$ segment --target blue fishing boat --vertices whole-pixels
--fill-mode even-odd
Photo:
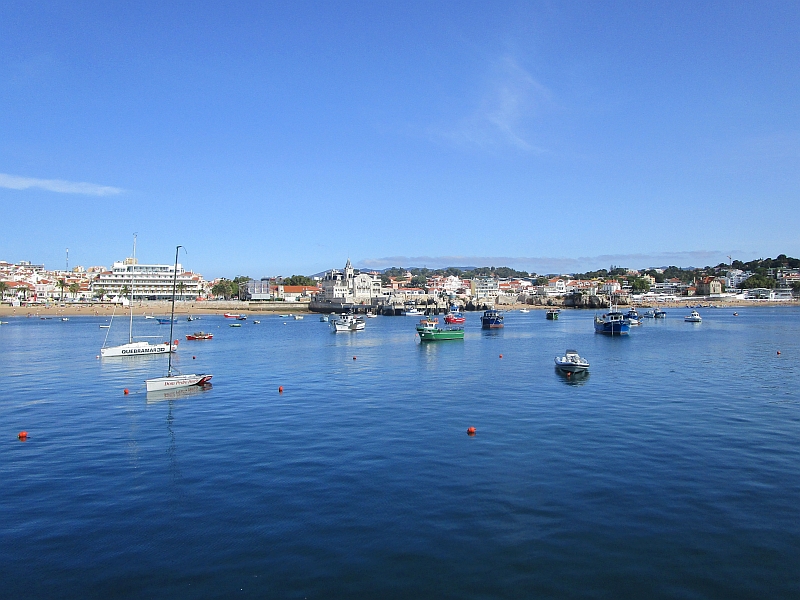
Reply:
[[[641,318],[638,312],[634,307],[628,310],[625,316],[631,326],[637,326],[641,324]]]
[[[177,322],[177,319],[162,318],[158,318],[156,319],[159,325],[160,324],[169,324],[172,322]]]
[[[493,309],[485,310],[481,318],[482,328],[487,329],[501,328],[504,327],[504,316],[498,311]]]
[[[613,336],[614,335],[624,335],[629,333],[630,329],[630,322],[626,319],[624,314],[616,309],[612,306],[609,312],[604,314],[599,318],[596,314],[594,322],[595,332]]]

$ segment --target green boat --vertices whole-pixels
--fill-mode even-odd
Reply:
[[[420,321],[416,328],[421,341],[429,341],[452,340],[464,339],[464,327],[448,327],[443,329],[437,327],[438,319],[432,319],[427,318]]]
[[[549,309],[546,314],[546,319],[549,320],[555,320],[559,319],[560,309],[554,308],[553,309]]]

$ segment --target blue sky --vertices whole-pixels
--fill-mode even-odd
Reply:
[[[800,252],[797,221],[800,186],[800,5],[796,2],[614,2],[422,2],[38,3],[7,1],[0,5],[0,198],[4,224],[0,260],[31,260],[60,268],[68,246],[71,265],[105,265],[129,255],[133,232],[138,232],[138,256],[146,262],[170,262],[176,243],[188,248],[183,263],[207,276],[307,274],[343,264],[348,256],[360,266],[506,265],[542,272],[621,266],[717,264],[729,254],[742,260]]]

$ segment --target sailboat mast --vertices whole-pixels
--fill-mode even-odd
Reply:
[[[133,343],[132,333],[133,311],[133,301],[134,293],[133,295],[134,276],[136,261],[136,247],[137,233],[133,233],[133,257],[131,268],[132,269],[131,274],[130,299],[130,314],[129,337],[129,343]]]
[[[176,253],[173,278],[172,303],[170,325],[170,334],[168,342],[169,355],[168,372],[168,376],[171,376],[172,347],[172,343],[174,323],[175,294],[176,290],[177,270],[179,250],[182,246],[178,245],[176,248]]]

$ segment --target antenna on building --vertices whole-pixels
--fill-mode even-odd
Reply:
[[[729,260],[729,266],[732,266],[732,257],[731,255],[727,255],[727,257]]]
[[[66,248],[66,269],[65,269],[68,273],[69,269],[69,248]]]
[[[138,233],[134,231],[133,238],[133,254],[132,256],[134,264],[136,264],[136,245]]]

